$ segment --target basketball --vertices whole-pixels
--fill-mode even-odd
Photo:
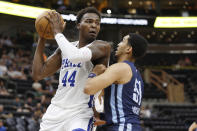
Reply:
[[[50,11],[45,11],[40,14],[36,19],[35,23],[35,27],[38,34],[42,37],[46,39],[54,39],[54,35],[51,29],[51,25],[50,22],[44,17],[48,16],[48,13],[53,10],[48,10]],[[62,24],[64,24],[64,21],[62,17],[61,18]]]

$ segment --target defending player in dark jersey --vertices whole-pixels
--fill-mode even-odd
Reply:
[[[107,121],[106,130],[109,131],[141,131],[139,115],[142,98],[144,90],[144,85],[140,73],[136,68],[134,64],[135,60],[145,55],[147,48],[148,43],[142,36],[135,34],[131,33],[123,38],[122,42],[118,43],[118,48],[116,52],[117,60],[118,58],[118,63],[112,65],[105,70],[105,66],[101,65],[94,67],[93,73],[97,76],[93,78],[89,78],[85,88],[84,92],[88,94],[94,94],[100,90],[105,89],[104,98],[105,120]]]

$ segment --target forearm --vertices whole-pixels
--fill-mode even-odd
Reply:
[[[55,35],[55,38],[59,47],[62,52],[63,56],[67,58],[71,61],[75,63],[79,62],[83,62],[91,60],[92,54],[91,50],[89,48],[85,47],[79,49],[73,45],[67,40],[63,34],[59,33]]]
[[[44,54],[45,40],[41,38],[40,38],[38,42],[34,57],[33,61],[32,72],[32,76],[34,80],[38,80],[42,71],[41,71],[43,67],[44,63],[43,52]]]
[[[101,75],[98,76],[93,78],[88,78],[86,85],[84,89],[84,93],[91,95],[93,95],[105,88],[110,85],[105,79],[103,76],[103,79]]]

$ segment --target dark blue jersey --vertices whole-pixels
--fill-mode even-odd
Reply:
[[[144,90],[144,85],[143,81],[139,72],[136,68],[132,62],[124,61],[126,63],[131,67],[132,73],[132,77],[130,81],[128,83],[124,84],[113,84],[109,87],[105,88],[104,102],[105,116],[105,120],[107,121],[107,125],[117,125],[130,123],[133,124],[140,124],[140,121],[139,116],[142,99],[143,94]],[[127,73],[126,71],[125,74]]]

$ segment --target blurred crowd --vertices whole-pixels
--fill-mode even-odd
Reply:
[[[31,73],[33,54],[35,44],[33,44],[34,34],[29,34],[26,31],[18,33],[16,38],[0,34],[0,98],[0,130],[4,131],[4,128],[12,131],[13,130],[21,131],[26,130],[33,131],[37,131],[39,127],[39,123],[42,116],[49,104],[51,99],[55,92],[55,88],[53,84],[56,80],[55,77],[49,77],[39,82],[35,82],[32,80]],[[21,119],[22,122],[28,123],[29,120],[33,121],[34,125],[28,128],[27,124],[25,125],[20,123],[17,124],[17,119]],[[25,83],[28,85],[23,93],[17,92],[20,87],[20,85]],[[15,129],[10,129],[12,122],[10,124],[9,120],[12,120],[16,125],[14,124]],[[14,91],[9,89],[9,83],[15,83],[10,86],[15,86]],[[22,114],[16,117],[16,113],[22,113]],[[26,112],[28,117],[24,118],[25,114]],[[19,83],[17,87],[17,83]],[[17,125],[21,126],[15,126]]]

